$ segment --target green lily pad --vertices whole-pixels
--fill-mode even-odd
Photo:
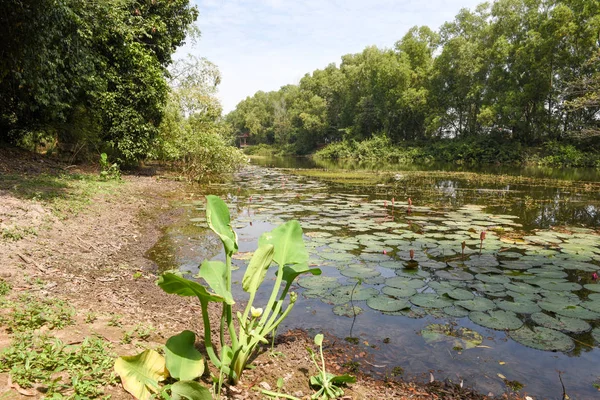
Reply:
[[[363,311],[362,307],[357,306],[353,306],[353,308],[350,304],[346,303],[347,304],[339,305],[333,307],[333,313],[337,315],[342,316],[353,318],[356,315],[360,315]]]
[[[454,348],[471,349],[481,344],[484,338],[477,332],[463,327],[456,329],[452,324],[430,324],[421,331],[421,335],[426,343],[434,343],[442,341],[448,341],[452,342]]]
[[[413,279],[402,277],[393,277],[386,280],[385,283],[388,286],[399,288],[410,288],[419,289],[425,286],[425,282],[421,280],[417,279]]]
[[[538,312],[542,309],[535,303],[527,301],[520,301],[516,300],[511,302],[509,301],[503,300],[501,301],[497,301],[496,304],[499,308],[507,311],[511,311],[515,313],[524,314],[530,314]]]
[[[490,311],[486,312],[474,311],[469,314],[469,319],[475,323],[484,327],[497,330],[515,330],[520,328],[524,323],[519,319],[515,313],[510,311],[497,310],[495,311]]]
[[[461,318],[466,317],[469,315],[469,310],[466,309],[459,306],[450,306],[452,307],[447,307],[443,309],[444,313],[451,317]]]
[[[371,278],[378,276],[381,274],[380,272],[371,268],[363,266],[351,266],[341,270],[340,273],[344,276],[352,278],[358,278],[362,279]]]
[[[372,297],[367,300],[367,305],[371,308],[375,310],[389,312],[394,312],[410,308],[411,306],[410,302],[405,299],[397,299],[384,295],[377,295],[379,296]]]
[[[590,291],[596,292],[600,293],[600,284],[596,283],[591,283],[593,284],[586,284],[585,283],[584,288]]]
[[[407,298],[412,296],[416,294],[417,293],[416,289],[408,287],[402,288],[395,288],[390,286],[387,286],[383,287],[382,292],[386,295],[391,296],[397,298]]]
[[[333,289],[332,296],[339,298],[347,298],[349,302],[351,295],[354,301],[362,301],[379,294],[379,290],[369,287],[360,286],[352,285],[346,285]]]
[[[505,288],[508,290],[520,293],[528,293],[530,294],[539,293],[540,289],[534,286],[521,282],[513,282],[515,283],[510,283],[504,284]]]
[[[510,283],[510,279],[507,277],[502,275],[482,274],[477,274],[474,278],[485,283],[496,284],[506,284]]]
[[[492,301],[486,298],[482,297],[476,297],[476,298],[469,300],[456,301],[455,304],[471,311],[486,311],[491,310],[496,308],[496,304]]]
[[[446,293],[447,295],[453,299],[458,300],[469,300],[474,298],[474,294],[470,291],[463,289],[457,288]]]
[[[556,319],[544,313],[535,313],[531,315],[532,320],[537,324],[544,327],[570,333],[581,333],[589,331],[591,328],[590,324],[583,320],[575,318],[571,318],[558,315]]]
[[[592,336],[597,343],[600,343],[600,327],[597,327],[592,330]]]
[[[556,313],[556,314],[568,317],[589,320],[595,320],[600,319],[600,314],[583,307],[570,303],[558,303],[546,301],[542,301],[537,304],[544,310]]]
[[[473,279],[474,277],[473,275],[463,270],[456,269],[454,270],[439,270],[435,272],[435,275],[442,279],[447,280],[451,280],[468,281]]]
[[[341,286],[336,277],[318,276],[306,276],[298,279],[298,285],[306,289],[317,290],[329,290]]]
[[[452,301],[448,299],[441,297],[436,294],[430,293],[419,293],[409,298],[410,302],[415,305],[420,307],[427,308],[443,308],[447,307],[452,306]]]
[[[543,327],[534,327],[533,330],[527,327],[523,327],[515,331],[510,331],[509,336],[515,341],[528,347],[548,351],[558,351],[567,352],[571,350],[575,347],[573,340],[565,334],[555,330]]]

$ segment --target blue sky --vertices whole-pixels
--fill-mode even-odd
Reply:
[[[276,90],[287,84],[297,84],[303,75],[334,62],[339,64],[340,58],[344,54],[361,52],[366,46],[375,45],[390,48],[414,25],[427,25],[436,31],[445,21],[451,21],[461,8],[472,9],[483,0],[430,0],[425,2],[412,0],[194,0],[200,13],[197,23],[203,36],[194,47],[187,45],[178,50],[177,58],[189,53],[207,58],[218,66],[222,75],[219,97],[226,113],[234,109],[238,102],[260,90],[267,91]]]

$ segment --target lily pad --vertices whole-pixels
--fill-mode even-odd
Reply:
[[[452,301],[448,299],[441,297],[436,294],[430,293],[420,293],[413,296],[409,299],[411,303],[420,307],[427,308],[443,308],[447,307],[452,306]]]
[[[538,303],[541,308],[547,311],[553,312],[559,315],[574,318],[578,318],[588,320],[595,320],[600,319],[600,314],[599,314],[581,306],[570,303],[558,303],[546,301],[542,301]]]
[[[543,327],[534,327],[533,330],[527,327],[523,327],[515,331],[510,332],[509,335],[515,341],[529,347],[541,350],[550,351],[558,351],[567,352],[571,350],[575,347],[573,340],[565,334],[555,330]]]
[[[520,328],[524,323],[519,319],[515,313],[510,311],[497,310],[486,312],[474,311],[469,314],[469,319],[475,323],[484,327],[497,330],[515,330]]]
[[[537,324],[544,327],[570,333],[581,333],[589,331],[591,328],[590,324],[583,320],[575,318],[571,318],[558,315],[556,319],[544,313],[535,313],[531,315],[532,320]]]
[[[469,300],[456,301],[455,304],[471,311],[486,311],[491,310],[496,308],[496,304],[492,301],[486,298],[482,297],[476,297],[476,298]]]
[[[497,301],[496,303],[499,308],[507,311],[511,311],[515,313],[524,314],[530,314],[538,312],[542,309],[535,303],[527,301],[520,300],[509,301],[503,300],[501,301]]]
[[[317,290],[329,290],[341,286],[336,277],[318,276],[307,276],[299,279],[298,281],[298,285],[306,289]]]
[[[367,300],[367,305],[371,308],[375,310],[389,312],[394,312],[410,308],[411,306],[410,302],[405,299],[397,299],[384,295],[377,295],[379,296],[372,297]]]
[[[448,296],[456,300],[469,300],[474,298],[474,294],[470,291],[463,289],[457,288],[446,293]]]
[[[481,344],[484,338],[477,332],[463,327],[456,329],[452,324],[430,324],[421,331],[421,335],[426,343],[434,343],[442,341],[448,341],[452,342],[454,348],[471,349]]]
[[[469,314],[469,310],[459,306],[450,306],[452,307],[447,307],[443,309],[444,313],[448,315],[449,316],[459,318],[467,317]]]
[[[475,277],[473,275],[463,270],[456,269],[454,270],[439,270],[435,272],[438,277],[445,280],[453,280],[466,281],[471,280]]]
[[[385,283],[388,286],[399,288],[410,288],[419,289],[425,286],[425,282],[421,280],[417,279],[413,279],[402,277],[393,277],[386,280]]]
[[[333,313],[337,315],[342,316],[353,318],[356,315],[360,315],[363,311],[362,307],[357,306],[353,306],[353,308],[350,304],[346,303],[347,304],[339,305],[333,307]]]
[[[358,278],[362,279],[371,278],[378,276],[381,274],[380,272],[371,268],[364,266],[351,266],[341,270],[340,273],[347,277],[354,278]]]
[[[382,293],[386,295],[391,296],[397,298],[407,298],[412,296],[416,294],[417,293],[416,289],[408,287],[404,288],[395,288],[390,286],[386,286],[382,289]]]

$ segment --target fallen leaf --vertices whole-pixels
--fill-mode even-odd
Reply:
[[[502,361],[499,361],[500,366],[501,365],[505,365],[506,363]]]
[[[507,379],[505,376],[499,373],[498,372],[497,376],[504,380]]]

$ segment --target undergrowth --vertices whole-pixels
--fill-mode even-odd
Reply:
[[[45,326],[51,329],[60,329],[74,323],[75,310],[69,305],[62,300],[50,299],[38,299],[30,295],[21,295],[17,301],[7,301],[3,302],[3,308],[8,309],[13,309],[4,316],[0,316],[0,324],[5,325],[9,332],[24,332],[30,330],[34,330]]]
[[[5,190],[17,197],[37,201],[49,205],[53,213],[60,218],[65,218],[82,211],[94,195],[101,193],[110,193],[123,182],[119,180],[106,180],[97,175],[61,173],[62,174],[41,174],[29,176],[16,174],[10,174],[0,175],[0,190]]]
[[[15,334],[11,345],[0,353],[0,372],[10,372],[11,380],[24,388],[29,388],[41,383],[46,398],[58,399],[64,397],[76,399],[89,398],[98,398],[104,394],[103,387],[115,381],[112,366],[115,357],[110,351],[110,343],[96,337],[86,338],[80,345],[68,345],[57,339],[47,335],[37,335],[31,332]]]
[[[560,167],[591,167],[600,168],[600,153],[588,147],[584,150],[569,142],[547,141],[540,147],[528,147],[522,144],[500,136],[491,135],[482,137],[458,139],[438,139],[432,142],[422,143],[418,142],[399,144],[395,144],[388,138],[381,135],[360,142],[352,141],[344,141],[333,143],[315,153],[315,158],[323,160],[353,160],[363,162],[372,162],[394,164],[429,164],[433,162],[470,165],[475,164],[514,165],[534,165]]]

